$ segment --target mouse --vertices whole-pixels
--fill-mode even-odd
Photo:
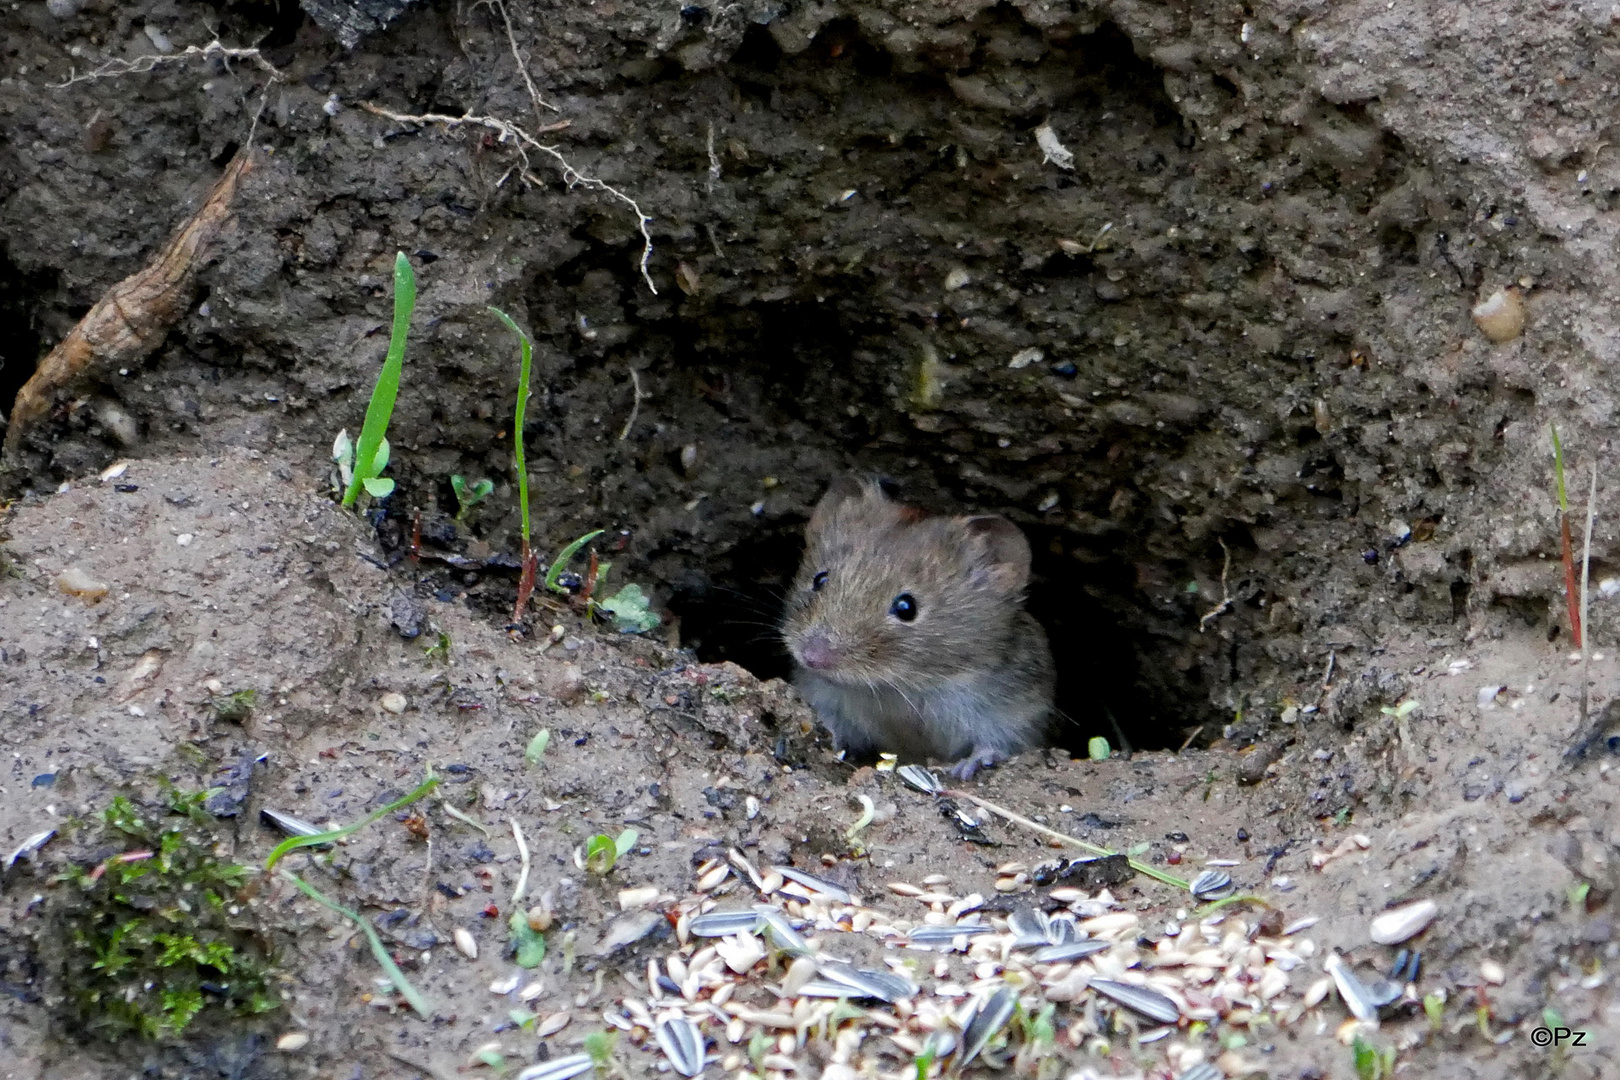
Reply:
[[[1022,606],[1031,568],[1031,545],[1016,524],[999,515],[935,516],[891,499],[876,480],[845,476],[835,481],[815,506],[805,530],[805,552],[787,600],[780,632],[794,665],[794,685],[832,735],[836,748],[855,758],[890,751],[904,760],[948,762],[952,775],[963,781],[1019,752],[1045,746],[1055,687],[1055,669],[1045,631]]]

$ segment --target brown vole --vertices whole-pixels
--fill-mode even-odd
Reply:
[[[1054,689],[1054,668],[1045,632],[1021,605],[1032,562],[1029,544],[1017,526],[999,516],[933,517],[889,500],[877,484],[847,478],[836,482],[816,506],[806,530],[806,552],[787,604],[782,634],[795,663],[795,684],[842,749],[859,755],[885,750],[913,760],[935,758],[954,763],[952,773],[963,780],[1017,752],[1043,745]]]

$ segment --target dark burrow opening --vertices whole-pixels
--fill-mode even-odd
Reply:
[[[17,393],[34,372],[41,351],[42,333],[34,314],[43,308],[39,296],[54,284],[54,275],[27,275],[12,261],[4,248],[0,246],[0,406],[8,410]]]
[[[1114,748],[1156,749],[1180,747],[1188,730],[1215,717],[1195,664],[1179,680],[1162,669],[1171,665],[1168,646],[1157,648],[1148,628],[1129,625],[1117,614],[1131,589],[1130,569],[1114,561],[1077,561],[1059,529],[1026,528],[1034,553],[1034,571],[1025,606],[1046,629],[1058,670],[1057,711],[1050,735],[1055,747],[1083,756],[1090,738],[1103,735]],[[797,528],[784,528],[732,548],[723,570],[712,566],[675,585],[668,607],[680,620],[681,640],[705,662],[732,661],[761,678],[790,677],[792,664],[777,634],[781,610],[804,546]]]

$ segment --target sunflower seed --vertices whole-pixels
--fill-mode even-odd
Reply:
[[[525,1068],[513,1080],[569,1080],[593,1068],[593,1060],[589,1054],[581,1053],[560,1058]]]
[[[713,938],[727,937],[737,933],[753,933],[759,925],[759,912],[752,910],[747,911],[714,911],[691,919],[690,932],[693,936]]]
[[[1191,884],[1190,889],[1195,898],[1204,901],[1212,901],[1222,899],[1233,894],[1235,890],[1230,875],[1222,870],[1206,870],[1197,876]]]
[[[1377,1020],[1378,1001],[1374,1000],[1374,995],[1350,969],[1339,953],[1330,953],[1323,962],[1324,968],[1331,977],[1348,1009],[1356,1019],[1370,1023]]]
[[[1114,1001],[1159,1023],[1173,1024],[1178,1022],[1181,1014],[1178,1005],[1167,996],[1151,989],[1106,979],[1093,979],[1090,984],[1092,988]]]
[[[898,776],[909,786],[927,795],[939,795],[945,788],[932,771],[923,767],[915,765],[900,766],[896,771]]]
[[[478,955],[478,947],[476,941],[470,932],[464,928],[457,927],[453,932],[452,936],[457,949],[470,959],[476,959]]]
[[[908,937],[908,944],[918,946],[950,945],[960,938],[991,932],[994,928],[978,923],[967,924],[959,923],[951,926],[921,926],[911,931]]]
[[[798,883],[806,888],[824,895],[840,903],[853,904],[853,897],[848,891],[833,883],[822,880],[791,867],[781,866],[773,866],[772,870],[787,879]]]
[[[34,834],[25,840],[19,847],[9,854],[4,863],[4,868],[8,870],[21,858],[31,854],[39,849],[57,833],[52,829]]]
[[[1206,1061],[1197,1064],[1179,1074],[1176,1080],[1224,1080],[1225,1074],[1215,1065]]]
[[[1005,1026],[1014,1014],[1017,1003],[1017,993],[1011,986],[1004,986],[977,1008],[963,1031],[960,1055],[957,1064],[958,1069],[964,1067],[974,1059],[997,1033]]]
[[[544,1038],[557,1033],[571,1021],[571,1013],[564,1011],[551,1014],[538,1024],[535,1030],[536,1036]]]
[[[1062,945],[1070,943],[1079,939],[1076,922],[1072,914],[1065,913],[1059,913],[1045,919],[1046,935],[1048,941],[1053,945]]]
[[[676,1016],[660,1020],[656,1029],[656,1037],[659,1045],[677,1072],[686,1077],[695,1077],[704,1069],[704,1039],[694,1024],[684,1017]]]
[[[759,918],[759,930],[781,951],[793,956],[806,956],[812,954],[813,950],[804,939],[794,928],[781,910],[771,905],[759,904],[753,908]]]
[[[821,960],[819,970],[824,980],[845,985],[856,992],[853,996],[874,998],[891,1003],[900,999],[914,996],[918,991],[917,985],[909,980],[887,971],[859,968],[841,961],[831,960]]]
[[[1040,963],[1070,961],[1097,954],[1110,948],[1110,942],[1091,939],[1055,944],[1038,949],[1033,955],[1033,960]]]
[[[261,820],[289,836],[314,836],[326,830],[289,814],[268,808],[261,808]]]
[[[1037,912],[1024,908],[1016,908],[1008,915],[1008,927],[1014,936],[1013,947],[1035,947],[1053,944],[1048,936],[1046,920]]]

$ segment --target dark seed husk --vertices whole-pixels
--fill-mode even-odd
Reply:
[[[1080,936],[1075,919],[1071,914],[1061,913],[1049,917],[1045,920],[1046,926],[1046,936],[1051,945],[1063,945],[1078,940]]]
[[[950,945],[959,937],[972,936],[992,931],[993,927],[975,923],[973,924],[958,924],[954,926],[924,926],[915,928],[908,936],[908,945]]]
[[[805,940],[794,928],[783,911],[771,905],[761,904],[755,906],[754,910],[758,915],[760,931],[780,950],[790,955],[799,956],[811,955],[813,951]]]
[[[915,995],[918,991],[917,985],[904,977],[883,970],[859,968],[841,961],[823,960],[818,963],[819,973],[825,980],[844,985],[856,993],[851,995],[892,1002]]]
[[[568,1080],[592,1069],[594,1063],[589,1054],[579,1053],[528,1067],[517,1074],[514,1080]]]
[[[1210,869],[1200,873],[1190,886],[1190,890],[1195,897],[1202,901],[1211,901],[1223,899],[1233,894],[1235,891],[1230,874],[1220,870]]]
[[[925,794],[932,795],[937,795],[944,789],[937,777],[931,770],[915,765],[900,766],[896,771],[897,775],[909,786]]]
[[[1011,912],[1008,917],[1008,925],[1014,936],[1014,947],[1026,948],[1043,946],[1053,944],[1048,934],[1046,920],[1037,912],[1024,908],[1019,908]]]
[[[1017,993],[1011,986],[1004,986],[983,1003],[975,1012],[964,1029],[957,1067],[962,1068],[972,1061],[1008,1022],[1014,1014],[1017,1004]]]
[[[1037,950],[1033,955],[1033,960],[1037,962],[1056,962],[1077,960],[1107,950],[1110,946],[1110,942],[1093,939],[1087,939],[1051,945]]]
[[[759,925],[760,915],[756,910],[745,911],[714,911],[692,918],[690,925],[690,931],[693,935],[701,937],[726,937],[734,934],[755,932]]]
[[[1089,983],[1091,987],[1108,998],[1158,1023],[1169,1024],[1177,1023],[1180,1018],[1179,1008],[1173,1000],[1157,991],[1111,980],[1094,980]]]
[[[813,891],[821,893],[841,903],[853,903],[853,897],[848,891],[833,883],[825,881],[791,867],[775,865],[772,869],[787,879],[795,882]]]
[[[659,1022],[655,1034],[660,1046],[676,1071],[687,1077],[694,1077],[703,1071],[705,1054],[703,1037],[694,1024],[683,1017],[670,1017]]]
[[[261,808],[261,820],[289,836],[314,836],[326,830],[296,817],[270,808]]]

